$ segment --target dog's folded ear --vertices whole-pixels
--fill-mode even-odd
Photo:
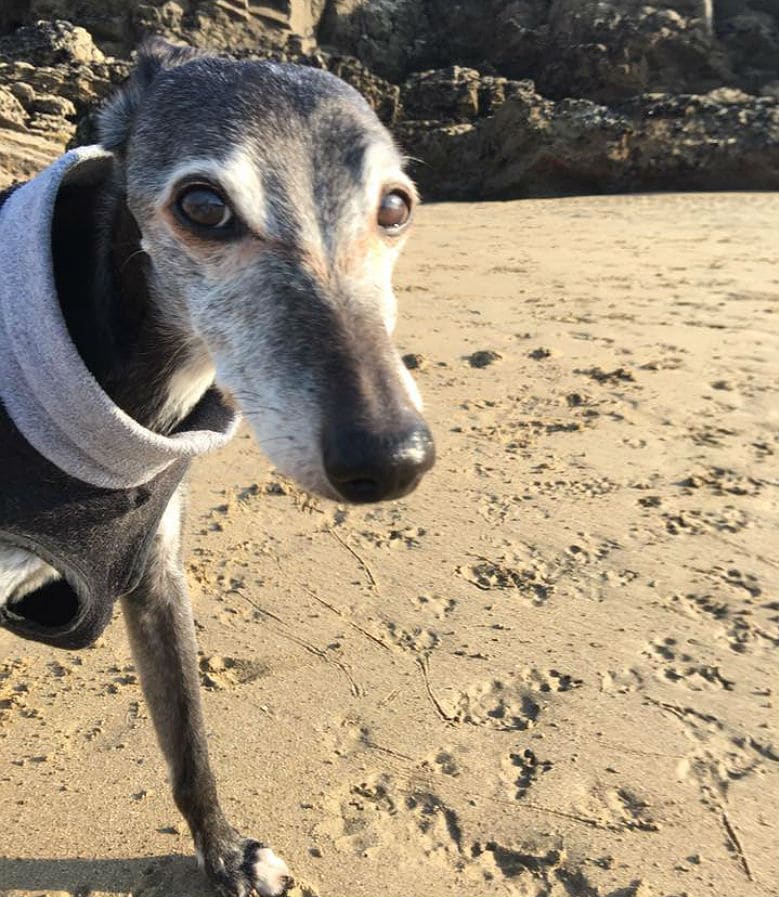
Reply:
[[[151,37],[144,41],[139,49],[135,66],[128,80],[118,92],[113,95],[98,113],[98,133],[100,143],[105,149],[121,153],[131,133],[135,116],[146,93],[159,73],[163,70],[173,68],[203,54],[201,50],[192,47],[172,44],[159,37]]]

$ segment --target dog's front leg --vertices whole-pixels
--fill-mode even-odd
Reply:
[[[196,640],[191,609],[180,564],[179,535],[180,515],[178,498],[174,496],[156,536],[153,550],[140,584],[122,603],[135,659],[160,744],[168,762],[175,801],[190,826],[200,862],[221,893],[230,897],[281,897],[293,883],[286,866],[270,849],[255,841],[243,838],[228,823],[219,805],[214,777],[210,767],[199,689]]]

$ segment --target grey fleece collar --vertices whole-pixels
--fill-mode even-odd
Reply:
[[[234,413],[224,431],[198,430],[181,432],[168,437],[147,430],[113,403],[86,367],[71,339],[59,304],[53,270],[51,229],[56,198],[61,184],[93,181],[103,176],[112,156],[101,148],[94,146],[71,150],[9,197],[0,212],[0,398],[13,422],[27,440],[46,459],[71,476],[89,484],[110,489],[130,488],[146,483],[177,460],[189,459],[225,444],[235,432],[239,417]]]

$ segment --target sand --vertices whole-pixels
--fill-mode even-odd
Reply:
[[[415,495],[401,502],[364,509],[340,507],[301,494],[270,469],[246,434],[196,468],[191,487],[186,565],[197,618],[210,742],[225,809],[244,832],[266,839],[288,861],[308,897],[415,897],[513,895],[520,897],[771,897],[776,894],[779,745],[776,708],[778,624],[776,528],[779,343],[779,195],[628,196],[425,207],[397,278],[403,313],[397,338],[404,352],[419,355],[416,373],[438,441],[439,463]],[[0,895],[207,897],[195,867],[188,833],[173,804],[120,619],[95,647],[79,654],[60,653],[0,634]]]

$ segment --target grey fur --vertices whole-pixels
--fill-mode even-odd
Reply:
[[[213,379],[238,402],[272,462],[307,488],[332,498],[360,501],[396,497],[411,490],[433,462],[432,439],[419,414],[419,396],[390,339],[396,313],[390,273],[405,237],[379,231],[376,214],[382,194],[396,187],[413,201],[415,189],[403,172],[400,153],[363,99],[342,81],[320,71],[270,63],[231,62],[153,42],[141,55],[131,83],[101,112],[101,143],[115,154],[113,179],[95,195],[62,196],[54,237],[60,301],[72,336],[91,372],[116,403],[146,427],[166,433],[202,395]],[[210,767],[198,690],[195,635],[181,568],[178,511],[174,504],[165,516],[140,586],[122,600],[135,658],[163,752],[169,761],[175,799],[190,827],[205,870],[224,897],[280,897],[292,883],[285,866],[269,849],[239,835],[224,818]],[[217,185],[242,224],[230,240],[190,233],[177,217],[177,196],[182,184],[193,180]],[[81,265],[69,263],[80,251]]]
[[[249,865],[256,862],[256,854],[262,845],[239,835],[228,823],[219,805],[215,780],[210,767],[204,720],[200,699],[195,630],[182,569],[178,531],[180,519],[168,522],[168,533],[159,535],[142,581],[136,590],[122,601],[124,615],[136,663],[162,751],[168,763],[174,799],[189,825],[205,871],[222,893],[229,895],[249,895],[258,883],[252,878]],[[275,893],[281,893],[292,884],[291,878],[281,875]]]

